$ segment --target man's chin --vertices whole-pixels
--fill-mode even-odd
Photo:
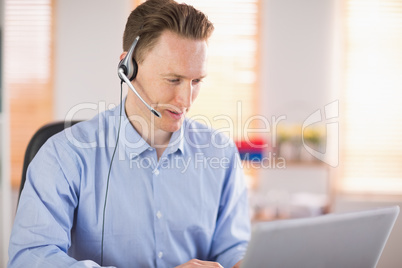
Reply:
[[[183,123],[183,120],[181,120],[176,122],[168,124],[167,124],[161,127],[161,129],[167,132],[173,133],[174,132],[178,131],[181,127]]]

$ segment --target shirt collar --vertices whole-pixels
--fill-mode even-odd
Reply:
[[[119,128],[119,121],[120,109],[122,109],[121,125],[120,129],[119,146],[120,150],[126,151],[130,158],[136,157],[144,152],[144,151],[153,149],[141,136],[135,129],[131,124],[129,120],[125,111],[124,104],[127,98],[124,98],[123,102],[118,106],[114,108],[113,114],[116,119],[115,123],[116,139],[118,134]],[[175,131],[172,135],[168,146],[166,149],[165,154],[170,154],[174,153],[178,151],[184,154],[184,125],[179,130]]]
[[[166,149],[168,154],[174,153],[178,151],[182,153],[183,155],[184,151],[184,126],[182,125],[180,129],[174,132],[172,135],[167,149]]]

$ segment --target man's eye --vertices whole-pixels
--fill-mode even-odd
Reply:
[[[197,84],[203,81],[200,79],[196,79],[192,81],[193,84]]]
[[[171,83],[177,83],[181,80],[177,79],[169,79],[167,80]]]

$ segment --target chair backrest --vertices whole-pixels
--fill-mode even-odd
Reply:
[[[27,169],[30,163],[43,144],[52,136],[57,133],[60,132],[66,128],[71,126],[81,121],[71,121],[66,122],[62,121],[54,122],[45,125],[38,130],[31,139],[28,145],[26,150],[24,159],[22,177],[20,186],[19,195],[20,196],[25,183]]]

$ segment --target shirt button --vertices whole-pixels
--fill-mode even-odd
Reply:
[[[151,147],[148,148],[149,151],[153,151],[153,148]]]
[[[159,210],[156,215],[159,220],[162,216],[162,214]]]
[[[156,175],[159,175],[159,171],[160,170],[156,169],[152,172]]]
[[[161,259],[163,256],[163,252],[160,251],[158,254],[158,258]]]

